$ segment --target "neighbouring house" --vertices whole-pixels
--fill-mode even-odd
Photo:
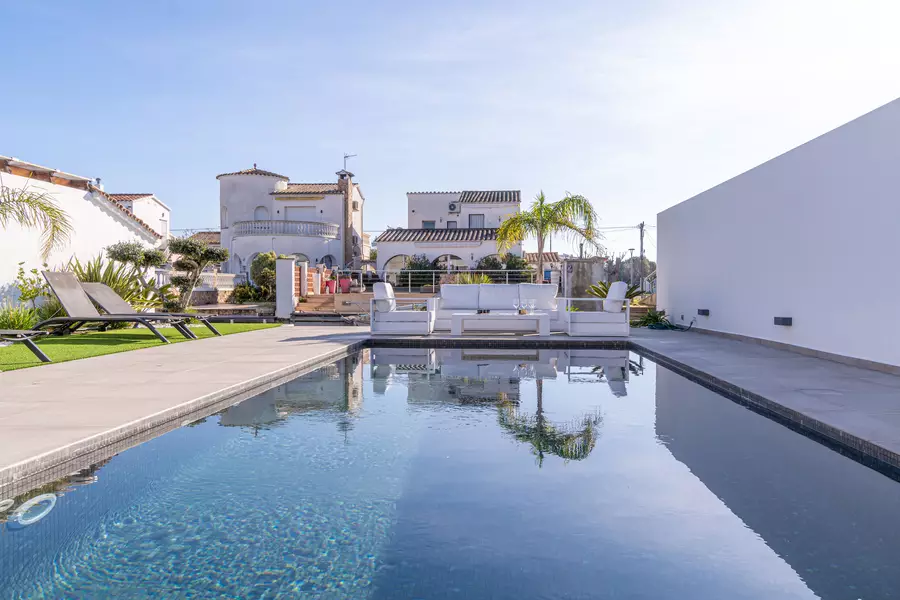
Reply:
[[[217,231],[201,231],[193,233],[189,238],[206,244],[210,247],[221,247],[221,232]]]
[[[400,271],[410,256],[424,254],[429,260],[436,261],[439,268],[473,268],[481,258],[499,254],[497,246],[497,231],[502,221],[508,216],[518,213],[520,209],[520,191],[509,191],[413,192],[407,193],[408,213],[407,228],[391,228],[380,234],[375,241],[378,250],[377,261],[377,270]],[[521,255],[521,244],[516,244],[509,251]]]
[[[152,193],[117,193],[109,195],[111,199],[146,223],[166,240],[170,237],[171,209]]]
[[[274,251],[280,255],[291,255],[309,263],[358,269],[363,258],[363,212],[365,199],[359,185],[352,180],[353,174],[345,170],[337,171],[337,181],[330,183],[294,183],[286,176],[257,168],[254,163],[254,168],[217,175],[220,187],[221,245],[230,251],[230,259],[222,270],[246,275],[254,257],[260,253]]]
[[[106,193],[100,181],[23,161],[13,157],[0,156],[0,186],[15,189],[25,189],[47,194],[66,212],[74,228],[68,244],[52,253],[46,263],[52,268],[66,264],[73,256],[85,261],[100,255],[107,246],[121,241],[136,241],[148,247],[160,247],[165,239],[155,228],[159,223],[152,224],[143,220],[114,200],[113,195]],[[41,267],[41,231],[12,223],[4,228],[0,225],[0,298],[15,298],[19,294],[14,285],[20,262],[26,270]]]
[[[556,273],[557,279],[561,269],[561,259],[558,252],[543,252],[543,279],[549,282],[554,278],[553,273]],[[536,270],[538,267],[538,252],[525,252],[523,257],[531,268]]]
[[[900,279],[896,278],[897,226],[900,220],[900,100],[894,101],[658,214],[658,304],[677,325],[696,319],[696,328],[744,337],[844,358],[900,367],[900,322],[891,317],[877,318],[878,300],[892,301],[900,295]]]

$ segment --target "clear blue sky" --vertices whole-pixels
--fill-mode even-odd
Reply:
[[[258,165],[302,181],[332,181],[344,151],[359,154],[350,164],[367,197],[366,230],[404,224],[406,190],[520,189],[528,200],[542,188],[552,199],[569,191],[589,196],[608,227],[654,221],[657,212],[900,95],[900,44],[892,27],[900,15],[892,1],[831,2],[827,0],[697,0],[688,6],[675,0],[585,1],[324,2],[1,2],[4,67],[0,153],[83,175],[103,177],[109,192],[154,192],[174,209],[173,228],[216,227],[218,222],[217,174]],[[610,232],[609,245],[619,252],[637,244],[635,233]]]

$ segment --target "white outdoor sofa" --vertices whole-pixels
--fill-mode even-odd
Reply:
[[[435,322],[435,313],[433,309],[419,310],[414,309],[414,304],[398,305],[391,284],[379,282],[374,284],[373,297],[370,303],[370,318],[371,334],[429,335],[433,330]]]
[[[511,314],[516,312],[515,301],[535,300],[535,312],[549,313],[551,331],[565,331],[566,323],[558,310],[557,293],[557,286],[553,284],[524,284],[447,284],[441,285],[439,296],[429,299],[429,309],[435,312],[434,330],[449,331],[453,314],[476,314],[478,310],[487,310]],[[534,322],[525,320],[518,322],[514,320],[504,319],[491,320],[489,315],[468,324],[465,329],[470,330],[515,332],[534,332]]]
[[[565,313],[566,326],[565,331],[571,336],[604,337],[628,337],[630,333],[630,302],[626,300],[627,284],[623,282],[615,282],[610,284],[606,298],[565,298]],[[598,310],[588,311],[582,310],[574,311],[568,310],[573,301],[582,302],[597,302]]]

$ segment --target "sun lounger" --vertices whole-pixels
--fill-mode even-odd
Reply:
[[[147,316],[149,318],[158,317],[193,318],[198,320],[217,336],[223,335],[208,321],[207,316],[191,313],[170,313],[166,312],[140,313],[134,310],[132,306],[118,295],[113,289],[102,283],[82,283],[81,286],[90,298],[99,305],[102,309],[111,314],[124,315],[130,314]]]
[[[42,273],[68,315],[67,317],[54,317],[37,324],[33,329],[40,330],[51,328],[52,333],[60,334],[74,331],[88,323],[110,324],[115,323],[132,323],[145,326],[163,343],[169,343],[168,339],[153,325],[153,321],[169,323],[189,340],[196,337],[184,326],[184,318],[136,314],[111,314],[101,315],[97,310],[75,276],[66,272],[43,271]]]
[[[16,342],[24,344],[40,361],[45,363],[52,362],[50,358],[34,343],[33,339],[42,336],[47,335],[47,331],[25,330],[6,330],[0,329],[0,341],[11,342]]]

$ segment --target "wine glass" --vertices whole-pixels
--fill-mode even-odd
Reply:
[[[514,308],[515,310],[515,314],[519,314],[519,309],[521,305],[521,301],[517,298],[513,303]]]
[[[534,314],[534,311],[536,303],[535,298],[534,300],[533,298],[528,300],[528,308],[529,314]]]

